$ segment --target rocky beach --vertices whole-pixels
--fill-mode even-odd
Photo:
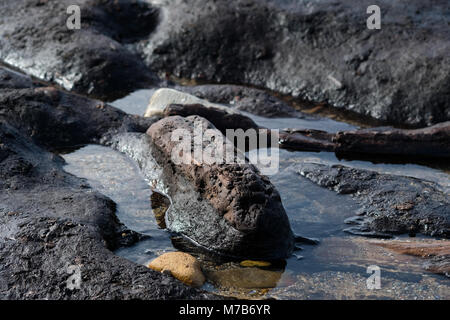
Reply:
[[[373,30],[366,26],[368,1],[306,0],[184,0],[4,0],[0,2],[0,300],[36,299],[63,300],[149,300],[292,299],[450,299],[450,4],[447,0],[377,1],[382,13],[382,28]],[[367,286],[368,270],[375,265],[382,270],[382,287],[375,291]],[[68,28],[69,6],[80,7],[81,28]]]

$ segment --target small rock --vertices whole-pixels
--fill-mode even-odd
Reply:
[[[162,255],[155,259],[149,263],[148,268],[152,269],[156,271],[164,273],[164,272],[168,271],[177,279],[190,286],[199,287],[203,285],[205,281],[205,278],[201,270],[201,266],[199,261],[195,258],[187,253],[179,252],[170,252]]]
[[[271,263],[269,262],[263,261],[245,260],[241,262],[240,261],[240,265],[244,267],[267,267],[271,265]]]
[[[251,268],[229,267],[225,266],[220,268],[219,270],[211,270],[206,273],[209,281],[210,281],[220,288],[229,288],[252,289],[257,289],[272,288],[276,287],[282,276],[283,272],[282,270],[268,270],[257,268]]]
[[[231,114],[236,113],[231,109],[219,104],[214,104],[206,100],[200,99],[192,95],[172,89],[163,88],[156,91],[151,98],[149,104],[145,113],[143,117],[162,116],[166,107],[172,104],[198,104],[202,105],[206,107],[210,107],[226,111]]]

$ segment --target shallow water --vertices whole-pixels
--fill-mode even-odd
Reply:
[[[204,261],[204,270],[209,281],[203,288],[221,294],[247,298],[273,297],[283,299],[356,299],[363,298],[386,299],[450,299],[450,282],[444,276],[437,276],[423,271],[421,259],[395,253],[375,245],[369,239],[351,236],[343,232],[345,218],[353,216],[359,207],[352,199],[317,186],[293,171],[293,166],[303,160],[331,164],[338,163],[359,168],[412,176],[437,182],[443,189],[450,190],[450,179],[446,173],[426,166],[411,164],[376,164],[366,161],[340,161],[333,153],[295,152],[280,150],[280,171],[269,178],[279,191],[293,230],[297,234],[308,237],[317,238],[321,241],[319,245],[302,245],[283,265],[266,268],[243,268],[236,262],[223,263],[196,253]],[[128,228],[151,236],[131,247],[118,249],[115,254],[140,264],[146,264],[161,253],[175,250],[170,232],[160,229],[155,219],[150,202],[151,191],[148,183],[133,161],[122,154],[107,147],[90,145],[64,156],[67,163],[65,170],[77,176],[85,178],[91,186],[114,200],[118,205],[117,216]],[[306,126],[329,131],[348,129],[351,125],[327,119],[310,121],[299,119],[267,119],[251,116],[259,124],[277,128]],[[135,114],[143,114],[152,92],[148,90],[141,90],[111,104]],[[375,264],[381,268],[382,286],[381,290],[367,290],[367,267]]]

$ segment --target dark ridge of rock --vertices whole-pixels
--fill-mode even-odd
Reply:
[[[341,194],[350,195],[357,200],[361,207],[357,217],[347,222],[357,226],[354,231],[361,234],[367,233],[373,236],[380,234],[410,234],[421,233],[429,236],[450,238],[450,203],[448,194],[443,193],[434,183],[409,177],[381,174],[371,171],[350,168],[338,165],[330,166],[312,163],[303,163],[298,165],[298,173],[317,184]]]
[[[145,132],[150,125],[155,122],[156,118],[146,118],[129,115],[100,101],[61,91],[51,87],[43,87],[32,89],[6,89],[0,90],[0,119],[4,119],[11,125],[40,145],[52,150],[86,144],[104,142],[109,135],[122,131],[130,131]]]
[[[178,143],[170,140],[175,129],[184,129],[193,134],[194,124],[197,121],[202,124],[203,133],[208,129],[214,130],[214,134],[224,138],[221,132],[205,119],[194,115],[186,118],[172,116],[161,120],[150,127],[146,135],[138,134],[121,134],[112,138],[116,140],[113,144],[119,151],[127,153],[138,162],[142,170],[160,191],[170,196],[172,204],[166,214],[168,228],[185,236],[197,244],[222,255],[235,258],[258,259],[283,259],[289,256],[293,249],[293,235],[278,192],[266,177],[261,175],[252,164],[208,164],[194,156],[193,162],[177,164],[171,157]],[[207,139],[202,144],[203,150],[218,150],[220,142],[216,139]],[[235,148],[228,142],[224,142],[224,150],[235,152]]]
[[[199,86],[185,87],[177,87],[177,90],[187,92],[200,98],[205,99],[214,103],[219,103],[226,104],[233,108],[260,116],[273,118],[292,117],[303,118],[312,117],[296,110],[285,102],[270,94],[263,90],[235,85],[197,85]]]
[[[203,0],[165,0],[159,4],[164,15],[157,29],[149,39],[140,41],[135,47],[145,59],[146,64],[155,70],[169,72],[177,77],[219,83],[234,83],[249,84],[312,101],[322,102],[380,120],[403,125],[424,126],[450,120],[450,30],[448,23],[450,16],[450,3],[446,0],[420,0],[398,1],[381,0],[376,3],[381,9],[381,30],[369,30],[366,25],[368,6],[374,3],[369,0],[348,0],[288,1],[289,5],[265,1],[247,0],[213,1]]]
[[[32,88],[33,86],[33,82],[31,78],[25,75],[16,72],[7,68],[0,66],[0,89],[10,88],[13,89],[28,88]]]
[[[186,117],[194,115],[197,115],[206,119],[211,122],[214,126],[224,134],[226,134],[226,129],[231,129],[236,130],[241,129],[245,131],[249,129],[254,129],[256,130],[260,128],[253,120],[246,116],[238,113],[230,113],[225,110],[204,106],[200,104],[171,104],[164,109],[164,117],[174,116],[178,115],[179,116]]]
[[[140,58],[125,47],[121,42],[126,43],[148,35],[153,31],[158,21],[158,11],[146,3],[122,0],[118,1],[108,0],[50,0],[46,1],[24,0],[2,0],[0,4],[1,17],[0,22],[0,60],[20,69],[27,73],[45,81],[55,83],[69,90],[102,98],[118,97],[138,88],[148,87],[159,83],[158,79],[144,64]],[[69,30],[65,24],[70,15],[66,13],[68,5],[79,5],[81,9],[81,30]]]
[[[250,118],[245,115],[229,110],[225,106],[222,110],[213,106],[206,106],[199,104],[172,104],[165,107],[162,117],[176,116],[180,116],[184,117],[196,115],[206,119],[220,131],[225,135],[227,135],[227,130],[242,130],[243,134],[254,132],[257,136],[257,140],[255,141],[255,145],[250,145],[248,140],[242,145],[238,145],[237,141],[232,141],[242,152],[246,152],[252,149],[262,147],[266,148],[271,146],[275,141],[277,148],[280,137],[279,132],[274,132],[267,128],[261,127]],[[295,147],[299,147],[298,142]]]
[[[173,278],[128,261],[113,254],[110,250],[127,243],[131,243],[128,238],[133,237],[133,232],[127,230],[118,220],[115,214],[115,204],[108,198],[90,189],[83,180],[62,171],[63,159],[40,148],[14,128],[0,119],[0,299],[189,299],[212,299],[218,297],[187,287]],[[81,278],[79,289],[69,289],[67,285],[74,271],[70,267],[79,269]]]

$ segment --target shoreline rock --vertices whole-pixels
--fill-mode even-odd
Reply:
[[[395,234],[408,234],[413,235],[420,233],[436,237],[450,238],[450,204],[448,195],[439,190],[435,183],[410,177],[382,174],[371,171],[351,168],[339,165],[330,166],[314,163],[301,163],[296,168],[297,172],[302,176],[321,186],[341,194],[351,196],[362,206],[353,219],[348,219],[346,222],[355,226],[347,230],[351,233],[368,236],[383,237]]]
[[[201,287],[206,280],[202,272],[200,262],[194,257],[186,253],[180,252],[170,252],[162,255],[153,260],[148,264],[148,268],[155,270],[155,271],[163,273],[168,272],[174,277],[187,285],[194,287]]]
[[[196,1],[168,0],[159,2],[159,8],[165,13],[157,29],[149,38],[141,40],[135,44],[137,50],[153,70],[170,73],[179,78],[194,79],[203,82],[245,84],[264,88],[310,101],[324,102],[336,108],[343,109],[390,123],[420,127],[450,120],[450,68],[450,32],[447,25],[450,9],[448,0],[434,0],[426,2],[414,0],[403,3],[381,0],[377,3],[382,10],[382,29],[370,30],[366,27],[367,7],[373,4],[370,0],[341,1],[337,0],[323,0],[311,2],[291,2],[290,6],[268,1],[236,0],[211,2],[207,0]]]
[[[31,1],[27,0],[5,0],[0,3],[2,18],[0,25],[0,60],[42,80],[56,84],[68,90],[104,99],[118,97],[136,89],[159,84],[160,80],[142,61],[139,56],[128,49],[126,44],[151,33],[158,23],[159,15],[158,10],[142,2],[103,0],[81,0],[76,3],[81,9],[81,30],[69,30],[65,24],[69,16],[66,12],[67,6],[75,4],[70,0]]]
[[[283,117],[309,118],[313,119],[312,115],[308,115],[296,110],[285,102],[263,90],[249,87],[234,85],[217,84],[215,85],[200,85],[189,87],[177,87],[177,89],[191,94],[214,103],[219,103],[228,105],[232,108],[240,111],[244,111],[256,115],[271,118],[285,118]]]
[[[438,274],[446,275],[450,279],[450,242],[446,240],[410,240],[404,241],[400,240],[386,241],[372,241],[373,244],[384,247],[393,251],[403,254],[415,256],[419,257],[425,260],[423,267],[426,270]]]
[[[98,300],[107,299],[219,299],[220,297],[190,288],[172,278],[131,262],[115,255],[111,250],[137,243],[143,236],[128,229],[117,219],[115,202],[90,188],[84,180],[69,174],[63,170],[64,160],[56,154],[48,151],[76,147],[75,144],[107,142],[109,135],[124,131],[144,131],[156,120],[130,116],[101,102],[60,91],[54,88],[27,88],[30,82],[12,74],[0,90],[0,299]],[[75,270],[80,272],[81,280],[79,288],[70,289],[67,285]]]
[[[184,129],[192,133],[195,121],[202,122],[202,130],[215,130],[216,134],[222,136],[220,132],[206,120],[197,116],[184,117],[175,116],[163,119],[151,126],[146,135],[138,134],[121,134],[114,136],[113,147],[127,154],[137,162],[150,181],[154,181],[157,189],[171,198],[172,205],[167,212],[168,228],[185,236],[198,245],[224,256],[257,260],[286,259],[293,250],[294,238],[278,192],[266,177],[261,175],[255,167],[249,164],[213,164],[203,163],[196,165],[198,158],[188,164],[175,164],[171,159],[172,152],[177,144],[171,140],[171,134],[176,129]],[[218,141],[213,142],[204,142],[203,149],[216,150]],[[234,150],[234,146],[227,143],[224,147]]]
[[[67,173],[62,169],[63,159],[46,151],[32,143],[29,139],[1,120],[0,125],[0,262],[0,298],[5,299],[72,299],[76,300],[91,299],[165,299],[169,298],[188,299],[211,299],[219,297],[191,289],[171,278],[116,256],[111,250],[137,241],[138,235],[124,227],[118,220],[115,214],[115,204],[108,198],[90,189],[83,180]],[[79,270],[80,286],[70,289],[67,285],[75,270]]]

